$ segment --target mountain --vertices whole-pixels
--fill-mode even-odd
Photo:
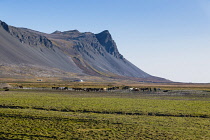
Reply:
[[[44,71],[49,71],[48,76],[51,75],[50,71],[57,70],[57,73],[66,72],[78,74],[83,75],[87,75],[101,77],[118,78],[125,79],[129,77],[130,79],[134,78],[155,81],[167,81],[167,80],[149,75],[137,67],[127,60],[120,54],[114,41],[111,35],[108,30],[106,30],[100,33],[96,34],[90,32],[86,32],[82,33],[77,30],[66,31],[64,32],[58,31],[48,34],[24,28],[19,28],[7,25],[5,22],[0,21],[0,67],[5,66],[10,67],[10,71],[14,71],[11,67],[27,68],[34,69],[38,68]],[[6,72],[0,69],[2,74]],[[6,74],[12,74],[11,72]],[[27,71],[24,72],[27,74]]]

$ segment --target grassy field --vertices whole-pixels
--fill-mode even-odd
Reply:
[[[173,91],[169,93],[155,93],[145,94],[138,92],[139,93],[115,92],[84,92],[62,91],[14,90],[12,91],[0,91],[0,139],[127,139],[199,139],[197,140],[203,139],[207,140],[210,139],[210,92],[205,91]]]
[[[152,83],[136,82],[132,82],[134,83],[125,80],[121,80],[121,82],[117,81],[112,81],[106,82],[108,81],[100,82],[86,82],[88,81],[82,82],[74,82],[64,81],[60,81],[56,79],[51,79],[47,81],[44,80],[40,82],[36,81],[35,82],[33,81],[29,82],[27,81],[23,82],[18,82],[13,79],[15,81],[11,82],[11,80],[9,83],[8,79],[6,79],[7,83],[13,87],[23,86],[24,87],[41,88],[45,87],[46,88],[51,88],[56,86],[60,87],[79,88],[107,88],[111,87],[116,86],[121,88],[125,86],[140,88],[154,88],[158,89],[159,88],[163,90],[195,90],[206,91],[210,91],[210,84],[202,84],[184,83]],[[0,82],[2,79],[3,78],[0,78]]]

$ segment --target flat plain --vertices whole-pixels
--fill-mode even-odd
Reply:
[[[206,139],[204,140],[210,139],[210,94],[209,90],[196,87],[192,90],[178,87],[174,88],[168,87],[164,87],[171,90],[167,92],[141,92],[143,91],[135,92],[122,91],[106,92],[65,91],[49,90],[33,90],[15,89],[8,91],[0,90],[0,139]]]

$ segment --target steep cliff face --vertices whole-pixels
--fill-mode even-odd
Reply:
[[[96,34],[96,37],[101,45],[105,47],[106,51],[110,54],[116,57],[117,58],[123,59],[123,57],[119,52],[117,48],[116,44],[112,38],[111,35],[108,30],[106,30],[98,34]]]
[[[29,30],[21,28],[12,27],[10,25],[9,29],[9,32],[12,36],[16,38],[22,43],[28,45],[32,47],[42,47],[53,48],[53,45],[51,41],[45,37],[45,36],[34,33],[29,31]]]
[[[0,22],[0,50],[0,64],[6,64],[4,63],[20,65],[21,64],[34,65],[52,68],[57,68],[65,71],[82,74],[89,75],[104,77],[120,77],[151,78],[158,79],[144,72],[135,66],[123,57],[119,52],[117,48],[116,44],[112,38],[110,33],[106,30],[98,34],[96,34],[89,32],[82,33],[77,30],[67,31],[63,32],[59,31],[56,31],[51,34],[48,34],[39,32],[24,28],[18,28],[10,26],[3,22]]]
[[[4,29],[5,31],[9,32],[9,26],[4,22],[0,20],[0,27]]]

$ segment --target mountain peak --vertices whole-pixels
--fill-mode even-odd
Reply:
[[[106,51],[110,54],[116,56],[114,57],[119,58],[123,59],[123,57],[119,52],[116,45],[115,41],[113,40],[111,35],[108,30],[105,30],[100,33],[96,34],[95,33],[96,37],[101,45],[105,47]]]
[[[105,30],[101,32],[97,34],[97,35],[105,37],[107,39],[113,40],[112,39],[112,37],[109,31],[110,30]]]
[[[9,26],[4,22],[0,20],[0,26],[4,28],[2,29],[5,29],[8,33],[9,31]]]
[[[63,33],[81,33],[79,31],[75,29],[75,30],[64,31]]]
[[[110,34],[109,30],[105,30],[100,33],[109,33]]]
[[[59,34],[63,32],[57,30],[52,33],[50,34]]]
[[[57,30],[54,32],[50,34],[70,34],[81,33],[77,30],[73,30],[65,31],[62,32]]]

